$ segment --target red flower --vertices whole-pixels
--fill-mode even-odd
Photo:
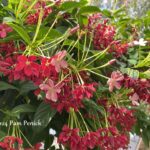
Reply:
[[[37,143],[37,145],[36,143],[33,150],[40,150],[40,147],[43,145],[41,143]]]
[[[83,144],[81,142],[81,137],[79,135],[79,130],[78,128],[72,129],[71,129],[66,125],[65,125],[62,130],[62,131],[59,136],[58,139],[58,143],[60,143],[64,145],[68,145],[69,146],[71,150],[82,150],[80,147],[82,146],[79,144]]]
[[[59,143],[66,144],[71,140],[71,136],[73,138],[77,137],[79,133],[79,129],[75,128],[76,129],[70,129],[67,125],[63,125],[65,126],[62,128],[62,131],[59,136],[58,141]]]
[[[98,147],[99,145],[100,149],[105,150],[117,150],[123,148],[121,149],[126,149],[129,143],[129,139],[126,135],[122,134],[119,134],[118,130],[114,127],[110,127],[108,128],[102,128],[98,129],[97,133],[99,133],[98,140]]]
[[[23,140],[21,138],[10,136],[6,136],[4,139],[3,143],[8,146],[6,147],[10,150],[15,150],[14,146],[15,147],[16,147],[18,148],[16,149],[21,149],[22,143],[23,145]],[[17,143],[17,146],[16,145]]]
[[[13,55],[13,52],[17,51],[17,47],[16,49],[15,45],[13,41],[10,41],[6,43],[1,43],[0,46],[0,51],[3,56],[7,57],[11,55],[12,53]]]
[[[132,100],[134,100],[134,104],[136,100],[138,105],[138,102],[143,101],[148,102],[146,103],[150,103],[150,80],[148,79],[142,79],[132,78],[126,75],[124,77],[124,82],[121,84],[123,84],[125,88],[130,88],[134,91],[129,94],[129,98]]]
[[[22,77],[38,77],[39,75],[39,65],[34,61],[36,61],[36,57],[35,56],[31,56],[27,57],[22,55],[20,56],[18,56],[17,61],[15,68],[14,76],[16,80],[18,79],[22,79]]]
[[[8,76],[10,82],[11,81],[14,79],[13,73],[14,69],[14,65],[15,63],[12,57],[9,57],[4,60],[0,60],[0,72],[2,72],[4,76]]]
[[[90,149],[94,149],[95,147],[96,145],[97,147],[98,138],[99,134],[96,132],[90,132],[86,134],[82,139],[83,143],[84,141],[85,146],[89,148]]]
[[[91,83],[91,84],[77,85],[76,86],[74,90],[73,91],[73,95],[75,99],[79,99],[82,100],[84,98],[90,98],[94,95],[93,94],[96,90],[94,86],[96,86],[96,83]]]
[[[8,35],[6,34],[13,31],[11,27],[10,27],[6,24],[0,24],[0,38],[4,38]]]
[[[64,80],[62,84],[64,85],[61,88],[61,92],[58,94],[57,94],[59,101],[55,102],[57,103],[52,103],[52,100],[51,102],[47,100],[45,101],[51,104],[51,106],[55,108],[59,112],[61,112],[63,109],[69,112],[70,108],[74,108],[75,112],[76,111],[80,108],[82,108],[85,106],[82,103],[83,98],[90,98],[94,95],[93,94],[96,90],[95,88],[96,84],[94,83],[87,84],[81,85],[76,85],[74,90],[72,88],[72,84],[70,84],[71,78],[67,78],[69,79]]]
[[[35,13],[32,13],[27,16],[27,18],[26,22],[29,24],[36,24],[38,21],[40,13],[40,9],[42,6],[43,10],[43,19],[42,17],[43,21],[46,17],[48,17],[49,14],[53,12],[52,11],[51,7],[47,7],[45,2],[44,1],[40,1],[36,3],[34,7],[34,9]]]
[[[2,142],[0,142],[0,148],[3,148],[1,149],[5,150],[9,147],[8,146],[6,143]]]
[[[41,58],[41,63],[40,67],[41,73],[40,73],[42,77],[45,77],[43,78],[48,77],[49,79],[49,77],[54,79],[58,79],[58,74],[55,69],[55,68],[51,63],[51,58]]]
[[[66,81],[62,83],[64,84],[63,87],[61,89],[61,93],[58,94],[58,99],[60,100],[55,103],[51,103],[52,106],[57,109],[58,112],[61,112],[63,109],[69,112],[70,108],[74,108],[75,110],[79,110],[77,109],[83,106],[81,102],[81,100],[75,99],[73,97],[71,84],[70,83],[69,85],[70,81]]]
[[[114,56],[119,57],[120,57],[127,52],[128,46],[129,48],[128,44],[124,43],[126,44],[123,44],[118,41],[113,41],[112,45],[111,43],[111,48],[109,50],[110,53],[114,53]]]
[[[94,47],[98,50],[103,50],[107,48],[113,41],[114,39],[115,31],[114,27],[109,25],[103,24],[98,24],[94,31],[94,39],[93,37]]]
[[[116,150],[120,148],[127,148],[129,142],[129,138],[125,135],[123,134],[119,134],[119,133],[117,129],[112,127],[106,128],[101,128],[94,132],[90,132],[86,133],[83,137],[79,136],[79,129],[75,128],[76,129],[71,129],[67,126],[65,125],[62,130],[62,131],[59,136],[58,141],[58,143],[62,144],[71,149],[72,150],[84,150],[93,149],[97,147],[100,147],[100,149],[105,150],[112,150],[112,149]]]
[[[129,110],[126,108],[125,107],[117,108],[115,106],[111,106],[109,109],[110,117],[109,115],[109,120],[112,126],[116,126],[119,125],[121,126],[123,131],[131,131],[131,130],[134,125],[136,121],[135,116],[134,118],[133,110]]]
[[[114,40],[115,30],[113,26],[105,24],[109,21],[105,19],[102,19],[102,15],[100,14],[95,14],[89,17],[88,25],[88,29],[93,35],[93,40],[94,48],[98,50],[103,50],[107,48]]]

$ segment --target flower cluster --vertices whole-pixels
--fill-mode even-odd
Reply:
[[[24,1],[20,0],[18,4],[14,5],[10,1],[6,4],[12,8],[6,10],[4,4],[0,3],[7,17],[2,15],[1,22],[10,21],[9,23],[0,23],[0,87],[0,97],[2,97],[2,105],[4,106],[1,111],[3,114],[1,120],[10,119],[22,122],[26,120],[35,122],[39,117],[42,124],[39,128],[33,129],[32,125],[24,126],[20,128],[9,130],[8,135],[14,135],[4,137],[0,144],[0,149],[9,150],[39,150],[42,143],[44,147],[53,146],[49,140],[44,140],[49,136],[57,136],[58,140],[58,144],[62,144],[66,149],[75,150],[84,150],[93,149],[110,150],[127,149],[129,142],[129,134],[139,121],[136,114],[139,109],[132,110],[143,101],[150,104],[150,79],[144,79],[134,78],[115,70],[122,68],[122,60],[136,50],[137,46],[145,46],[147,42],[142,39],[138,41],[134,41],[133,35],[124,38],[124,33],[118,33],[118,25],[114,20],[112,25],[111,20],[101,14],[93,14],[93,7],[87,6],[86,2],[67,2],[59,0],[28,0]],[[44,130],[44,134],[40,138],[28,139],[28,130],[35,135],[40,135]],[[91,11],[87,15],[83,15],[87,8]],[[49,132],[52,127],[56,133],[52,134]],[[135,46],[134,50],[128,51],[128,48]],[[28,143],[32,148],[24,148]],[[8,106],[10,98],[13,102]],[[127,27],[130,33],[131,27]],[[147,74],[143,74],[143,76],[147,78]],[[105,10],[100,12],[105,14]],[[19,111],[21,107],[24,111]],[[26,140],[25,144],[22,139]],[[126,41],[130,42],[127,45]],[[127,53],[128,55],[122,56]]]
[[[40,13],[42,13],[42,17],[43,21],[47,16],[48,18],[48,15],[52,13],[52,8],[51,7],[47,7],[46,4],[46,2],[44,1],[39,1],[35,4],[33,13],[31,12],[27,17],[27,21],[26,19],[27,24],[31,24],[29,25],[34,24],[36,24],[38,21]]]
[[[112,126],[117,126],[121,127],[121,130],[124,131],[131,131],[132,128],[136,122],[136,120],[134,116],[134,111],[132,110],[128,110],[127,108],[123,107],[118,108],[114,106],[111,106],[108,110],[109,114],[110,113],[109,117],[109,121]]]
[[[144,101],[148,103],[150,103],[150,80],[146,79],[142,79],[132,78],[126,75],[125,75],[124,79],[124,83],[123,84],[125,88],[131,88],[133,90],[129,95],[131,100],[134,101],[141,102],[139,101]]]
[[[82,100],[85,98],[89,98],[93,97],[94,91],[96,91],[96,87],[95,89],[96,84],[95,83],[91,83],[82,85],[74,85],[74,89],[72,89],[72,85],[70,83],[71,79],[67,80],[65,80],[60,86],[59,84],[59,88],[61,85],[61,92],[57,95],[58,97],[58,101],[54,103],[52,103],[52,101],[45,100],[47,101],[45,102],[51,103],[52,106],[57,109],[58,112],[61,112],[63,109],[69,112],[70,110],[70,108],[74,108],[75,112],[76,111],[80,108],[83,108]]]
[[[120,43],[120,41],[115,41],[111,44],[111,48],[109,50],[110,53],[113,53],[115,57],[120,57],[127,52],[127,50],[129,46],[127,43],[122,44],[124,43]]]
[[[19,80],[22,81],[26,80],[31,81],[41,89],[34,92],[38,95],[42,90],[45,94],[45,101],[49,103],[53,106],[60,112],[64,109],[68,111],[69,111],[70,107],[75,108],[73,109],[78,110],[78,108],[83,107],[82,100],[85,98],[92,98],[93,94],[96,91],[95,86],[98,84],[94,83],[86,83],[82,85],[76,84],[75,82],[73,86],[70,81],[76,82],[76,78],[74,77],[69,77],[64,80],[58,84],[58,80],[60,71],[64,70],[68,66],[67,62],[64,59],[66,55],[66,51],[63,51],[59,52],[55,55],[49,58],[32,56],[18,55],[19,54],[10,57],[10,56],[5,58],[1,58],[0,63],[1,64],[0,68],[0,72],[2,72],[4,76],[7,76],[11,82],[15,80]],[[88,77],[82,72],[81,71],[81,76],[84,76],[83,79]]]
[[[2,148],[4,150],[18,150],[23,149],[23,140],[20,138],[12,136],[6,136],[2,142],[0,142],[0,148]],[[36,145],[31,148],[24,148],[24,150],[40,150],[41,144],[42,143],[37,143]]]
[[[114,87],[118,89],[120,89],[122,87],[130,89],[132,89],[132,92],[129,94],[130,98],[133,102],[134,104],[134,101],[140,102],[140,100],[142,100],[146,102],[150,103],[150,80],[146,79],[133,78],[128,76],[129,75],[124,75],[120,72],[118,71],[114,71],[113,73],[112,71],[111,78],[110,77],[107,83],[109,85],[109,89],[111,93],[112,92],[114,88]]]
[[[115,32],[115,30],[113,26],[107,25],[106,26],[106,22],[105,24],[98,24],[95,29],[94,33],[94,37],[93,40],[95,49],[102,50],[106,49],[113,41],[114,36]]]
[[[13,80],[30,80],[34,82],[35,84],[39,84],[47,78],[53,77],[53,79],[57,77],[57,75],[61,68],[66,68],[67,66],[67,64],[63,59],[66,53],[67,52],[64,51],[60,52],[51,58],[45,58],[33,56],[17,55],[15,55],[11,57],[1,58],[0,63],[1,63],[0,70],[3,74],[9,77],[10,81]],[[38,63],[39,60],[42,63]]]
[[[93,35],[93,44],[95,49],[99,50],[103,50],[107,48],[109,48],[109,53],[113,53],[115,55],[113,56],[119,57],[126,53],[128,48],[128,44],[123,44],[118,41],[115,40],[116,31],[115,30],[114,26],[106,24],[108,23],[108,20],[103,18],[101,14],[95,14],[91,16],[90,15],[88,22],[88,29]]]
[[[95,86],[97,86],[97,83],[91,83],[91,84],[77,85],[76,85],[74,90],[73,91],[73,95],[75,99],[79,99],[88,98],[89,99],[93,97],[93,93],[96,91]]]
[[[80,132],[78,128],[72,129],[65,125],[62,130],[62,131],[59,136],[58,141],[60,143],[68,147],[72,150],[82,150],[93,149],[97,147],[100,147],[100,149],[104,150],[108,149],[107,150],[117,149],[116,150],[120,148],[127,148],[128,141],[128,137],[127,136],[123,134],[119,134],[117,129],[114,127],[105,128],[101,128],[94,132],[87,132],[84,136],[80,136]]]
[[[23,142],[24,141],[20,138],[11,136],[8,136],[4,138],[3,142],[0,142],[0,148],[2,148],[4,150],[9,150],[7,149],[11,150],[14,150],[19,149],[17,150],[21,149]],[[17,147],[14,148],[14,145],[15,147],[17,143]]]
[[[5,43],[1,43],[0,46],[0,52],[2,56],[8,57],[9,56],[16,51],[17,51],[17,47],[16,49],[15,45],[13,41],[12,41]]]

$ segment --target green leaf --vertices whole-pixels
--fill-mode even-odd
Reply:
[[[140,74],[138,70],[136,70],[128,68],[121,68],[121,72],[126,74],[130,76],[131,77],[135,78],[139,78],[139,74]]]
[[[9,0],[9,3],[18,4],[19,2],[20,1],[13,0]]]
[[[113,18],[112,13],[108,10],[104,9],[102,12],[106,17]]]
[[[10,17],[5,17],[4,16],[3,21],[8,23],[9,22],[14,22],[16,20],[14,18]]]
[[[83,101],[83,102],[86,107],[86,108],[96,110],[94,111],[100,112],[103,116],[105,113],[105,111],[103,107],[97,105],[94,101],[86,99]]]
[[[125,6],[122,6],[122,7],[116,10],[114,10],[113,15],[118,16],[120,13],[125,12]]]
[[[20,89],[20,93],[18,94],[22,95],[26,94],[31,91],[37,89],[37,87],[32,83],[34,82],[29,81],[28,82],[24,82],[21,86]]]
[[[101,12],[99,8],[95,6],[86,6],[82,7],[79,11],[78,14],[88,14],[97,13]]]
[[[51,29],[48,35],[44,41],[42,42],[46,42],[47,41],[56,39],[62,36],[62,35],[59,31],[55,29]],[[39,33],[37,38],[38,40],[43,39],[43,38],[47,33],[49,29],[50,28],[41,27],[40,32],[39,30],[40,35]]]
[[[146,58],[138,63],[135,67],[135,68],[146,67],[150,67],[150,53],[149,53]]]
[[[76,42],[75,40],[66,39],[63,44],[64,46],[70,46],[70,45],[74,45],[75,48],[79,49],[79,50],[83,50],[83,45],[80,44],[80,43],[75,44]],[[74,44],[75,44],[75,45]]]
[[[128,62],[133,65],[135,65],[137,62],[137,60],[135,59],[128,59]]]
[[[30,44],[31,42],[31,40],[28,34],[27,35],[27,31],[22,27],[16,24],[10,23],[7,24],[12,27],[22,38],[27,44]]]
[[[148,70],[144,72],[140,72],[140,76],[139,74],[140,78],[143,78],[150,79],[150,70]]]
[[[34,121],[37,122],[39,121],[41,124],[41,126],[36,126],[38,127],[32,129],[36,132],[39,132],[43,130],[43,129],[47,127],[47,126],[50,122],[56,113],[56,110],[52,109],[49,104],[47,104],[43,102],[42,102],[37,109],[37,110],[34,117]]]
[[[0,140],[1,142],[1,138],[5,137],[7,134],[5,132],[1,131],[0,132]]]
[[[143,141],[146,146],[149,147],[150,145],[150,139],[148,137],[146,129],[144,132],[143,130],[142,137]]]
[[[71,10],[73,9],[82,7],[87,4],[87,1],[82,1],[78,2],[72,1],[66,1],[68,2],[64,2],[61,6],[61,9],[66,11]]]
[[[33,106],[29,104],[21,104],[23,105],[19,105],[14,108],[13,108],[11,112],[14,114],[18,114],[19,116],[20,113],[24,113],[35,112],[36,110],[37,109]]]
[[[5,82],[1,81],[0,82],[0,91],[4,90],[13,89],[17,90],[19,89],[14,86]]]

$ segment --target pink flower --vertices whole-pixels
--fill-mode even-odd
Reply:
[[[50,78],[46,84],[40,84],[40,86],[39,86],[41,90],[42,90],[46,92],[46,98],[49,100],[53,100],[51,101],[56,102],[58,98],[57,94],[61,92],[60,86],[58,86],[54,85],[54,83]]]
[[[0,38],[5,38],[6,37],[8,32],[12,32],[12,28],[5,24],[0,24]]]
[[[124,78],[125,77],[121,74],[122,73],[118,71],[114,71],[113,73],[112,71],[111,78],[110,77],[107,83],[109,86],[109,91],[112,92],[114,88],[114,87],[118,89],[122,88],[121,87],[121,83],[120,83]]]
[[[67,66],[67,62],[64,60],[62,59],[66,56],[67,52],[66,51],[62,51],[60,52],[53,57],[51,61],[51,64],[56,68],[54,69],[58,72],[60,72],[61,68],[66,68]]]
[[[139,105],[138,101],[139,99],[139,95],[136,93],[134,93],[134,94],[129,97],[129,98],[132,102],[132,104],[138,106]]]

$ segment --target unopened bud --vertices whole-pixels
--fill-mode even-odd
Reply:
[[[116,61],[116,59],[113,59],[108,62],[110,66],[111,65],[114,64]]]
[[[77,32],[79,28],[79,25],[77,25],[77,26],[71,29],[70,30],[70,34],[73,34]]]

